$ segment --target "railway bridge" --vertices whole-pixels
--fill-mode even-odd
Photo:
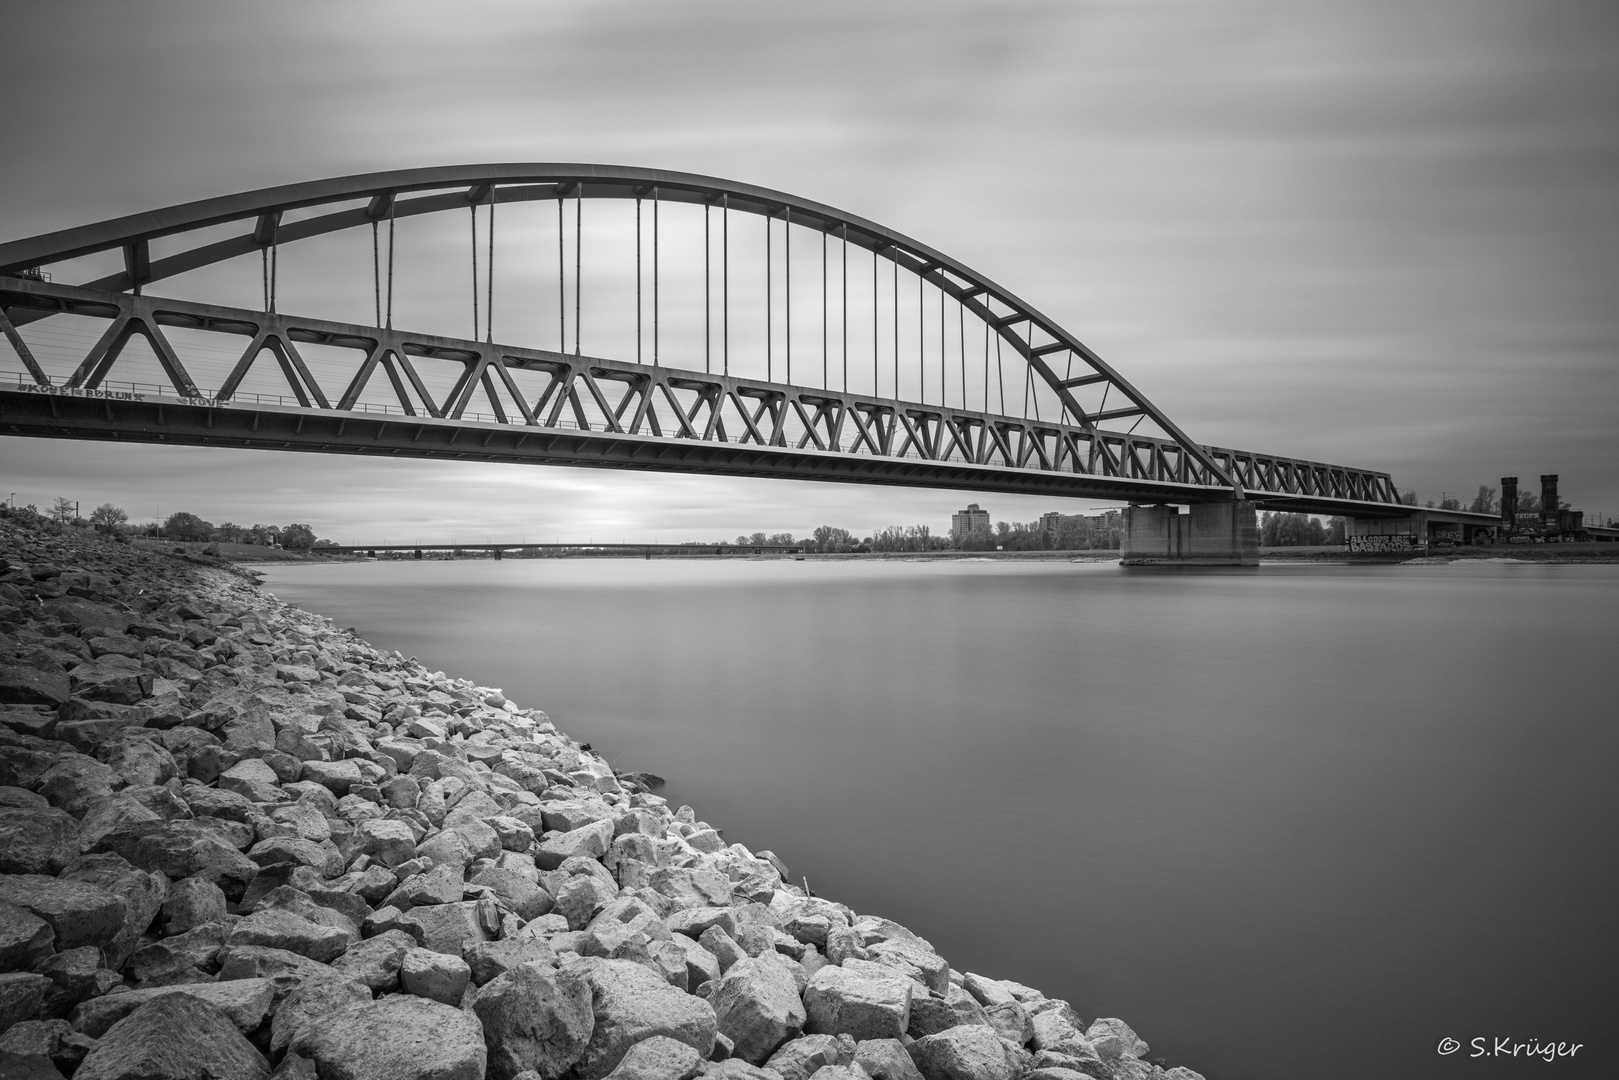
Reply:
[[[1254,563],[1256,508],[1331,514],[1371,523],[1408,517],[1387,472],[1196,443],[1114,367],[1020,296],[942,252],[870,220],[792,195],[723,179],[647,169],[575,164],[486,164],[383,172],[294,184],[196,202],[0,243],[0,433],[25,436],[651,470],[1097,498],[1130,504],[1124,556],[1142,561]]]

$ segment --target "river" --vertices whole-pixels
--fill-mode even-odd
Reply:
[[[1218,1080],[1619,1075],[1612,972],[1619,955],[1619,807],[1616,655],[1619,567],[1478,563],[1390,566],[1268,565],[1256,571],[1131,571],[1110,563],[730,560],[475,560],[266,567],[269,590],[435,668],[503,689],[625,768],[667,776],[665,795],[754,849],[771,848],[818,893],[910,926],[960,969],[1019,981],[1071,1001],[1083,1017],[1122,1016],[1164,1057]],[[1554,1063],[1495,1057],[1498,1039],[1585,1044]]]

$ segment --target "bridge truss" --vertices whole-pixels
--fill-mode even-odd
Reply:
[[[794,196],[717,179],[649,170],[577,165],[488,165],[367,174],[208,200],[0,245],[0,330],[16,361],[0,389],[0,431],[24,435],[597,466],[1067,495],[1142,502],[1198,502],[1250,497],[1276,508],[1373,516],[1404,513],[1388,474],[1197,444],[1116,371],[1072,335],[1010,292],[938,251],[869,221]],[[400,219],[459,212],[470,216],[471,338],[394,329],[394,233]],[[522,203],[555,204],[554,350],[495,342],[495,208]],[[584,293],[585,222],[608,200],[635,204],[634,360],[583,351]],[[368,323],[279,312],[282,248],[351,230],[369,233],[374,306]],[[659,225],[675,209],[702,214],[701,350],[689,348],[672,367]],[[212,271],[257,256],[263,271],[256,307],[152,295],[147,289],[166,278],[195,285]],[[735,249],[733,216],[763,223],[763,299]],[[733,334],[733,291],[764,323],[763,337]],[[151,382],[124,379],[133,344],[145,346]],[[57,280],[101,257],[118,262],[75,286]],[[100,329],[49,338],[51,320]],[[647,232],[651,238],[650,335],[647,298]]]

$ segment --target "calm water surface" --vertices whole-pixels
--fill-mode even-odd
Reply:
[[[1131,572],[1110,564],[549,560],[274,567],[266,583],[278,595],[444,671],[499,687],[627,768],[665,774],[665,794],[752,848],[772,848],[819,893],[911,926],[959,968],[1020,981],[1071,1001],[1084,1017],[1123,1016],[1163,1055],[1215,1078],[1619,1076],[1614,966],[1619,961],[1615,632],[1619,567],[1481,564],[1387,567],[1267,566],[1256,572]],[[1553,1063],[1472,1058],[1472,1038],[1584,1042],[1578,1056]],[[1449,1058],[1435,1052],[1446,1035],[1464,1044]]]

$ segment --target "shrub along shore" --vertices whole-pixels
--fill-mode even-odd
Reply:
[[[18,516],[0,519],[0,1075],[38,1080],[259,1080],[271,1076],[309,1080],[806,1080],[1188,1080],[1199,1074],[1148,1058],[1148,1046],[1120,1019],[1082,1020],[1068,1004],[1016,983],[958,971],[906,927],[805,892],[774,854],[728,843],[688,807],[669,808],[649,774],[616,774],[603,758],[497,691],[429,670],[266,594],[246,575]]]

